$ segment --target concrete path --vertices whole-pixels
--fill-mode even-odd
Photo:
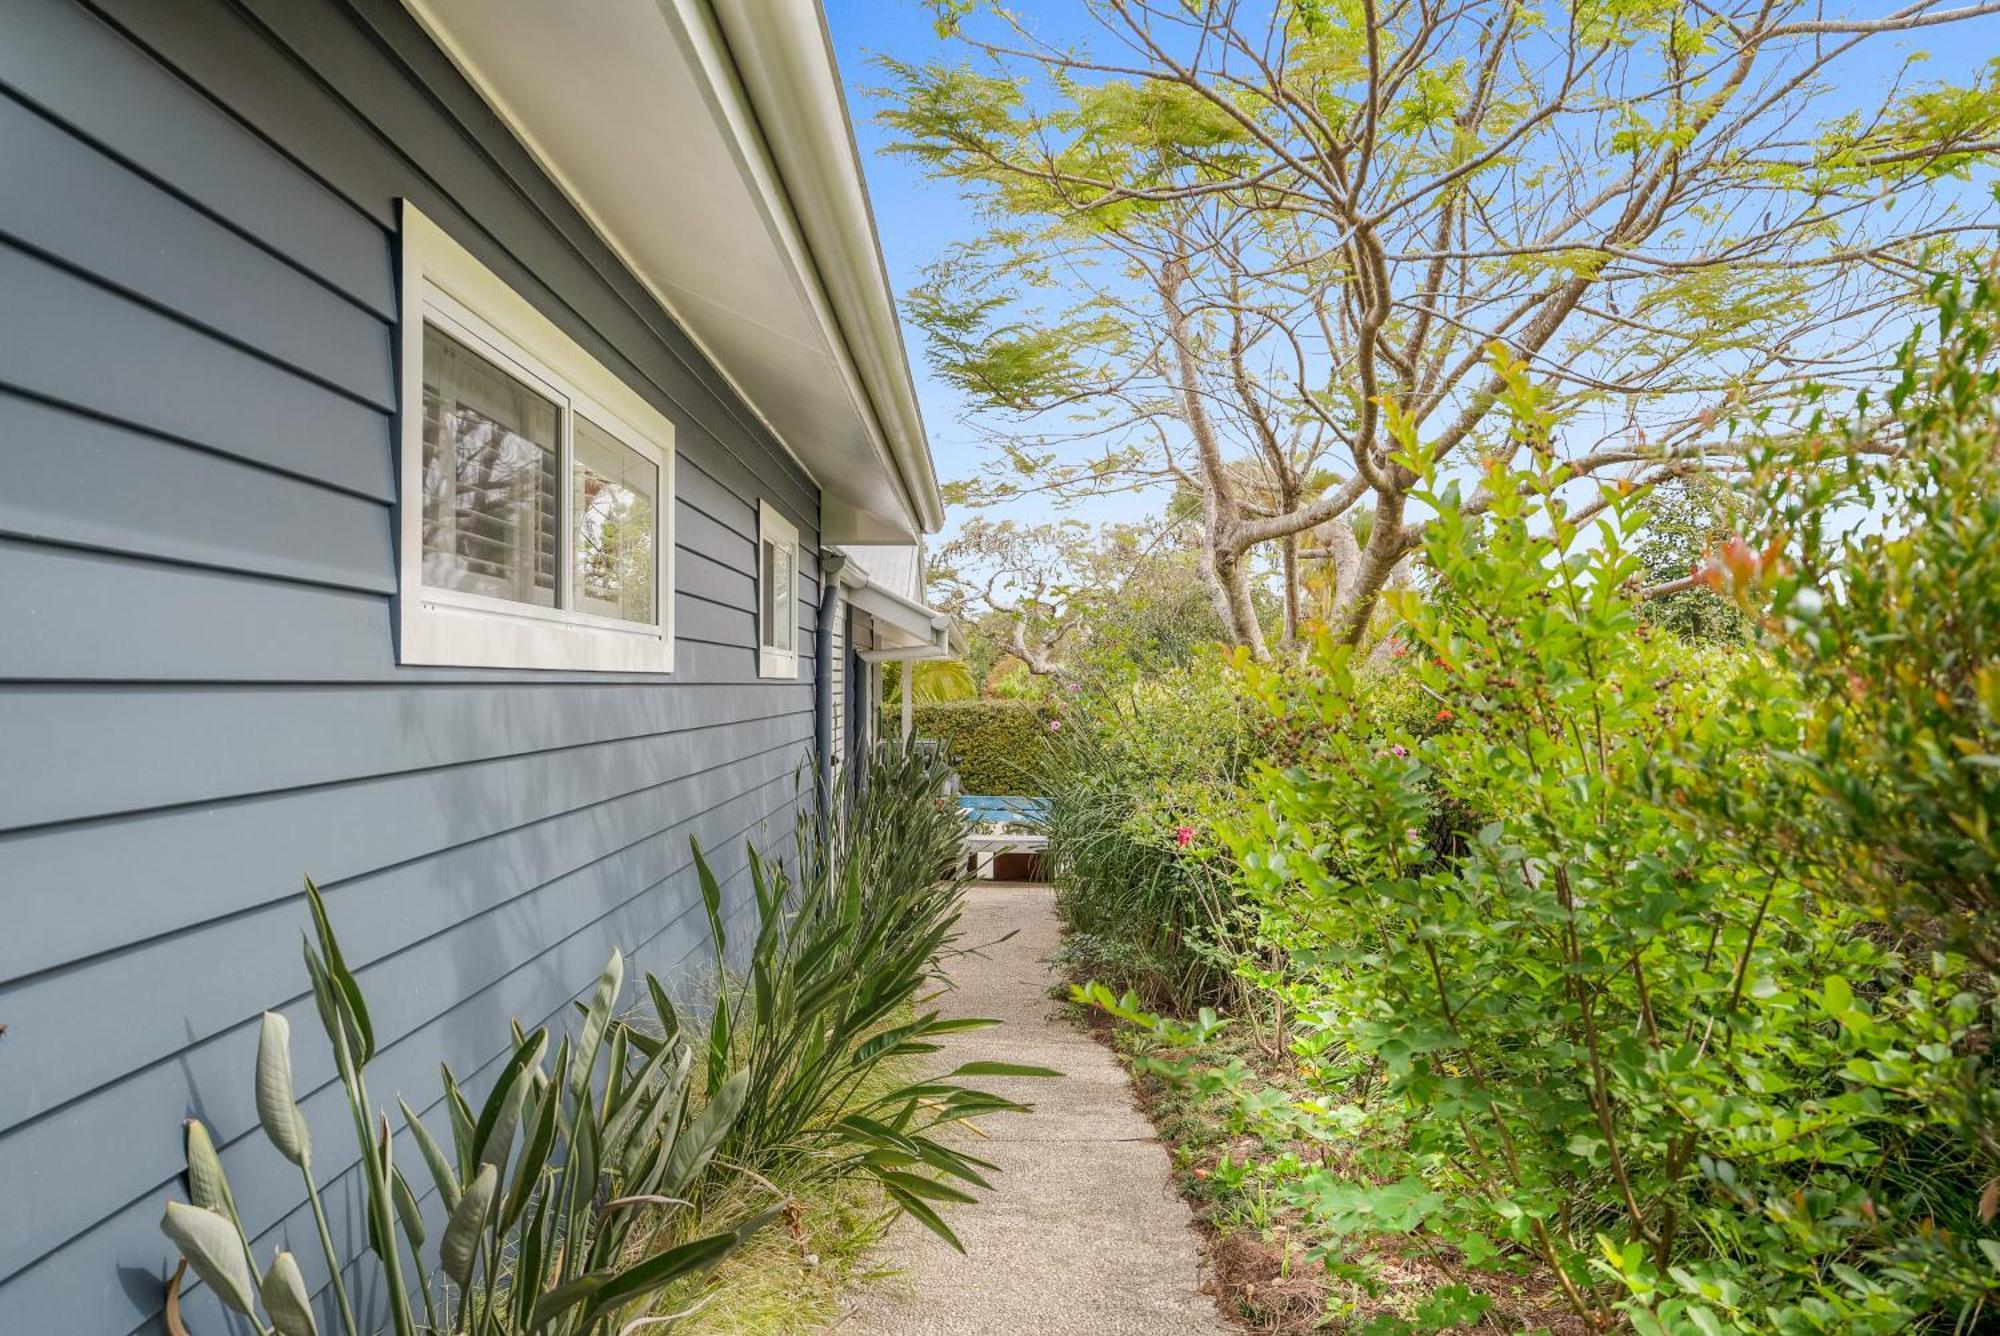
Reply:
[[[1052,893],[1044,886],[976,885],[968,892],[963,945],[983,945],[1019,928],[1017,936],[977,957],[961,958],[952,972],[958,989],[941,1001],[945,1015],[996,1017],[1003,1025],[948,1038],[940,1070],[972,1057],[1045,1066],[1065,1072],[1063,1079],[991,1081],[998,1092],[1036,1105],[1035,1113],[986,1118],[970,1149],[1003,1170],[980,1205],[951,1208],[945,1217],[967,1247],[963,1257],[909,1220],[898,1222],[870,1262],[900,1273],[857,1294],[834,1330],[846,1336],[1211,1336],[1228,1331],[1199,1286],[1197,1240],[1186,1208],[1169,1185],[1169,1159],[1133,1102],[1125,1073],[1108,1051],[1055,1012],[1046,963],[1059,938]]]

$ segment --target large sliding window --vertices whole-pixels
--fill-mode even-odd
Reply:
[[[402,662],[497,667],[666,672],[672,669],[671,591],[673,435],[669,421],[406,202],[403,207],[404,401],[406,408],[399,475],[402,510],[400,657]]]

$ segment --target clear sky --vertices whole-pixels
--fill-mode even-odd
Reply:
[[[882,152],[888,137],[875,121],[879,103],[867,90],[883,81],[873,59],[883,52],[904,60],[964,59],[964,48],[951,48],[937,38],[929,7],[917,0],[823,0],[867,177],[889,275],[899,298],[919,281],[923,268],[955,241],[978,234],[980,223],[952,185],[928,181],[913,162]],[[1945,28],[1867,44],[1843,68],[1853,77],[1845,90],[1857,108],[1879,99],[1894,69],[1908,51],[1925,51],[1930,57],[1917,79],[1967,81],[1980,66],[2000,55],[2000,15]],[[979,471],[983,451],[973,432],[961,423],[958,396],[928,372],[921,333],[905,325],[905,336],[941,481],[965,478]],[[1095,29],[1073,0],[1017,0],[1013,7],[1050,38],[1084,37]],[[1143,498],[1127,498],[1101,512],[1104,519],[1134,519],[1158,504]],[[1877,0],[1856,0],[1829,9],[1864,16],[1888,12],[1899,6]]]

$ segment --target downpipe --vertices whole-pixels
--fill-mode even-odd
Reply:
[[[815,630],[815,758],[817,766],[817,807],[822,829],[830,828],[832,815],[833,771],[833,692],[832,663],[834,622],[838,607],[841,578],[847,563],[846,555],[822,551],[820,561],[820,598]]]

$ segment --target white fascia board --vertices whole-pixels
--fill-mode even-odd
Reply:
[[[923,605],[903,598],[891,591],[871,585],[853,591],[849,599],[855,607],[911,637],[927,643],[937,643],[943,636],[950,623],[949,617]]]
[[[921,645],[896,648],[881,648],[859,652],[858,657],[866,663],[911,662],[945,659],[955,657],[949,647],[933,644]]]
[[[937,648],[941,657],[948,655],[955,627],[951,616],[877,582],[862,564],[841,548],[826,548],[822,554],[823,562],[837,558],[840,562],[837,577],[853,607],[875,618],[877,623],[917,643],[887,652],[893,657],[908,657],[911,649]]]
[[[824,17],[817,0],[708,0],[737,59],[737,67],[820,267],[820,275],[840,317],[846,344],[855,356],[924,531],[933,533],[942,525],[942,504],[894,300]]]
[[[829,192],[824,178],[847,167],[854,192],[861,192],[858,158],[850,141],[845,164],[819,164],[793,159],[793,169],[804,174],[803,184],[787,178],[772,149],[772,119],[815,114],[786,105],[809,101],[804,92],[794,99],[760,79],[762,108],[745,75],[761,74],[768,61],[787,67],[803,64],[794,58],[797,0],[749,0],[751,16],[782,16],[767,49],[743,49],[725,21],[736,6],[699,0],[660,0],[660,11],[678,31],[683,44],[701,64],[707,92],[732,137],[745,176],[764,200],[767,218],[782,242],[800,287],[826,331],[858,413],[866,419],[884,467],[897,479],[915,531],[934,531],[942,525],[942,509],[927,441],[917,420],[921,475],[915,478],[876,406],[848,330],[870,328],[869,316],[858,312],[843,318],[836,298],[852,285],[829,285],[828,274],[843,274],[842,255],[816,255],[811,233],[838,236],[838,227],[813,220],[840,216],[838,187]],[[847,126],[845,106],[835,83],[835,114],[843,128]],[[878,251],[874,262],[886,300],[887,282]],[[909,384],[907,361],[896,368],[902,382]],[[805,0],[817,29],[817,0]],[[808,64],[799,71],[802,81],[813,82]],[[889,319],[896,320],[893,300],[887,301]],[[766,24],[752,29],[763,35]]]

